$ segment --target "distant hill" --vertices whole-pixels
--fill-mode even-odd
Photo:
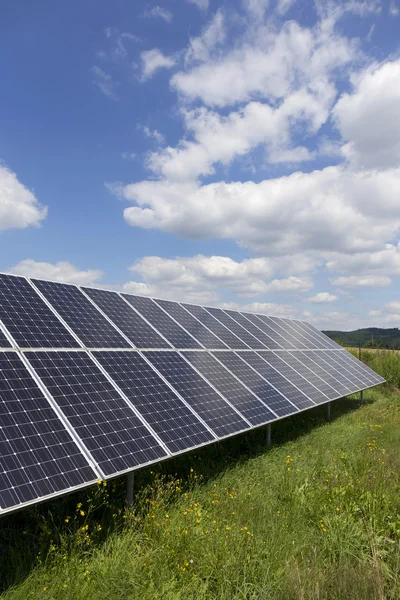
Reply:
[[[348,332],[338,331],[324,331],[324,333],[332,339],[344,346],[359,346],[360,343],[363,347],[382,348],[387,348],[400,349],[400,333],[399,328],[390,328],[386,329],[382,328],[366,328]]]

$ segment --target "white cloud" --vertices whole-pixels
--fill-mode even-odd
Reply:
[[[391,280],[389,277],[377,275],[366,275],[362,276],[355,275],[351,276],[338,277],[330,280],[332,285],[346,288],[369,287],[385,287],[391,284]]]
[[[164,20],[165,22],[170,23],[172,20],[172,13],[168,10],[160,6],[157,5],[150,8],[150,7],[147,8],[144,13],[144,17],[149,18],[160,18]]]
[[[20,229],[32,226],[38,227],[47,215],[47,207],[40,205],[33,192],[23,185],[18,179],[16,174],[0,163],[0,231],[15,228]]]
[[[239,297],[258,297],[266,294],[287,293],[301,293],[309,290],[314,284],[308,276],[292,276],[281,278],[272,278],[276,266],[273,261],[266,258],[258,258],[248,259],[238,262],[228,257],[220,256],[207,257],[202,255],[198,255],[193,257],[169,259],[156,256],[148,256],[139,260],[130,267],[131,271],[139,274],[144,281],[144,289],[151,289],[151,293],[168,294],[178,298],[180,294],[211,298],[217,300],[221,291],[233,292]],[[133,282],[134,289],[138,283]]]
[[[93,76],[93,83],[101,90],[104,95],[113,100],[117,101],[118,99],[117,90],[119,86],[119,83],[115,81],[111,75],[107,73],[98,66],[94,66],[90,69]]]
[[[400,314],[400,301],[391,301],[385,305],[385,309],[389,312],[391,313],[395,313]]]
[[[320,94],[331,85],[330,76],[338,68],[343,68],[358,56],[358,50],[354,43],[334,32],[326,23],[323,27],[320,23],[312,29],[303,28],[294,21],[288,21],[277,31],[270,26],[257,27],[251,22],[245,35],[232,49],[228,48],[224,54],[189,70],[176,73],[171,80],[172,86],[189,99],[199,98],[207,105],[222,107],[250,100],[255,97],[274,101],[283,98],[293,91],[307,87],[309,92],[316,92]]]
[[[94,269],[88,270],[79,270],[77,267],[66,261],[61,261],[55,264],[44,262],[40,262],[30,259],[26,259],[7,270],[12,274],[67,283],[82,285],[88,285],[96,283],[103,275],[102,271]]]
[[[136,158],[136,154],[131,152],[123,152],[122,154],[121,152],[121,157],[125,160],[132,160]]]
[[[218,10],[198,37],[191,38],[189,42],[188,48],[185,54],[185,62],[190,63],[196,61],[200,61],[205,62],[210,58],[211,52],[225,41],[226,37],[226,31],[224,25],[223,13]]]
[[[286,304],[268,303],[255,302],[247,304],[241,304],[233,302],[227,303],[220,303],[220,307],[225,309],[236,310],[253,313],[264,314],[270,316],[293,318],[299,318],[299,311],[294,307]]]
[[[400,241],[397,245],[391,244],[385,244],[382,250],[375,252],[369,252],[335,256],[326,262],[326,268],[331,271],[336,271],[345,274],[371,274],[387,275],[389,276],[400,275]]]
[[[343,94],[334,108],[333,117],[343,137],[347,142],[342,149],[344,156],[358,167],[376,167],[381,168],[398,167],[400,159],[400,59],[375,66],[353,77],[354,92],[350,94]]]
[[[175,59],[172,57],[165,56],[159,49],[155,48],[150,50],[141,52],[142,68],[142,82],[152,77],[155,72],[156,71],[162,68],[171,68],[175,63]]]
[[[209,0],[187,0],[188,3],[195,4],[200,10],[207,11],[209,4]]]
[[[308,297],[307,301],[313,303],[330,303],[335,301],[339,298],[338,297],[328,292],[320,292],[309,298]]]
[[[250,13],[251,17],[261,20],[263,20],[266,12],[269,7],[269,0],[242,0],[243,5],[245,9]]]
[[[396,17],[400,14],[400,10],[399,7],[394,0],[392,0],[389,5],[389,12],[391,16]]]
[[[291,149],[282,149],[272,150],[269,156],[269,162],[273,164],[276,163],[293,163],[291,164],[313,160],[315,157],[315,153],[310,151],[303,146],[299,146]]]
[[[278,0],[277,5],[277,10],[278,14],[283,15],[295,4],[296,0]]]
[[[379,251],[382,247],[382,242],[393,238],[400,226],[400,168],[384,172],[378,171],[353,172],[337,165],[309,173],[296,172],[286,177],[266,180],[256,183],[252,181],[227,183],[223,181],[201,186],[195,183],[163,181],[145,181],[113,189],[135,205],[124,210],[124,217],[128,224],[149,229],[157,229],[189,239],[206,239],[214,238],[231,239],[241,245],[272,255],[283,255],[316,250],[321,258],[321,253],[350,253]]]
[[[151,138],[155,140],[158,144],[162,144],[165,140],[163,134],[162,134],[156,129],[152,130],[147,126],[142,126],[144,127],[140,127],[144,133],[147,138]]]

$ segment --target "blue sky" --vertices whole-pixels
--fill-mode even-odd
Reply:
[[[400,57],[400,2],[390,1],[311,2],[252,0],[234,2],[170,0],[158,3],[126,0],[55,3],[8,2],[0,26],[0,62],[2,77],[0,141],[0,269],[30,276],[123,289],[132,292],[309,319],[321,328],[353,328],[366,325],[398,326],[400,315]]]

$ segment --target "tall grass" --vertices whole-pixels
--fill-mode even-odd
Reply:
[[[400,407],[397,391],[393,385],[399,382],[400,362],[385,354],[370,353],[361,357],[375,366],[389,382],[382,388],[365,392],[366,405],[359,409],[357,398],[351,397],[332,404],[332,422],[326,423],[322,407],[273,425],[273,449],[266,451],[263,431],[259,430],[143,472],[133,508],[125,511],[122,505],[123,485],[117,482],[6,518],[0,523],[4,580],[15,585],[3,592],[3,599],[129,600],[161,598],[167,600],[295,600],[398,600],[400,596]],[[24,544],[30,559],[24,564],[23,552]]]

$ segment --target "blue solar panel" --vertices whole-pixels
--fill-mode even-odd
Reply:
[[[304,333],[300,332],[300,330],[293,327],[289,324],[289,320],[284,319],[280,318],[271,317],[271,321],[273,321],[279,327],[278,331],[282,333],[291,343],[296,344],[296,347],[300,349],[302,348],[307,349],[318,349],[318,345],[312,340],[311,336]]]
[[[262,321],[283,338],[286,342],[291,344],[291,346],[297,349],[307,349],[307,346],[293,335],[290,334],[284,327],[280,325],[279,320],[274,318],[263,315],[259,315],[259,317]]]
[[[24,348],[35,347],[55,348],[66,347],[79,347],[78,343],[32,287],[25,278],[0,274],[0,319],[12,336],[18,346]]]
[[[269,422],[275,419],[275,414],[247,388],[227,369],[212,356],[208,353],[192,351],[186,351],[181,353],[224,397],[229,399],[230,403],[249,421],[254,425],[258,425]]]
[[[9,348],[11,345],[9,341],[8,341],[6,337],[0,329],[0,347],[3,348]]]
[[[125,294],[122,294],[124,298],[160,332],[175,348],[201,348],[201,345],[191,336],[177,323],[164,312],[153,300],[149,298]]]
[[[312,407],[314,405],[313,401],[293,385],[278,372],[265,362],[259,355],[254,352],[238,352],[239,356],[244,360],[252,367],[294,405],[296,407],[300,410]]]
[[[70,424],[84,443],[105,475],[110,476],[165,458],[167,453],[143,424],[86,352],[27,352],[26,356]]]
[[[34,279],[33,282],[86,347],[99,348],[105,347],[118,348],[132,347],[113,326],[96,308],[84,295],[79,288],[71,285],[42,281]]]
[[[249,331],[245,329],[233,318],[232,318],[225,312],[221,309],[217,308],[211,308],[207,307],[206,310],[212,314],[212,316],[219,320],[222,324],[243,341],[249,348],[256,349],[265,349],[266,347],[260,340],[252,335]]]
[[[265,333],[251,321],[243,314],[237,311],[225,310],[226,313],[233,319],[239,323],[242,327],[247,329],[252,335],[261,341],[266,348],[273,349],[282,349],[282,347],[273,339]]]
[[[289,415],[297,411],[297,407],[292,404],[282,393],[276,389],[253,369],[235,353],[231,352],[214,352],[215,358],[219,360],[233,373],[255,394],[273,411],[280,417]],[[243,352],[243,354],[256,354],[253,352]]]
[[[183,327],[197,340],[206,348],[211,349],[228,349],[228,347],[206,327],[177,302],[162,300],[154,300],[160,306],[178,322]]]
[[[358,389],[354,385],[345,375],[342,370],[339,369],[328,363],[324,358],[324,350],[318,350],[314,351],[305,351],[305,354],[332,376],[336,379],[336,389],[342,393],[347,394]]]
[[[326,371],[321,365],[316,362],[302,351],[294,351],[289,353],[305,365],[313,372],[317,375],[326,383],[333,388],[336,392],[336,398],[344,396],[349,393],[348,389],[339,382],[338,382],[336,378]]]
[[[104,290],[89,288],[83,288],[84,290],[96,304],[112,321],[132,342],[138,348],[171,348],[171,345],[132,308],[124,299],[115,292]]]
[[[258,315],[250,313],[243,313],[247,319],[248,319],[255,325],[261,329],[270,338],[276,342],[278,348],[289,349],[293,349],[296,347],[288,341],[274,329],[269,325],[262,319],[262,315]]]
[[[98,477],[49,403],[16,352],[0,352],[0,513],[19,506],[41,500],[58,493],[64,493],[81,486],[94,482]]]
[[[337,391],[333,388],[313,371],[307,366],[288,352],[281,353],[280,352],[279,356],[282,360],[294,369],[310,382],[326,396],[330,400],[334,399],[338,397]]]
[[[138,352],[112,352],[100,351],[93,354],[99,362],[166,445],[172,453],[180,452],[215,440],[212,435],[193,413],[159,376]]]
[[[242,340],[235,335],[201,306],[182,303],[182,306],[204,325],[209,329],[231,349],[244,349],[248,347]]]
[[[150,361],[173,387],[208,425],[219,438],[248,429],[250,425],[199,375],[177,352],[159,351],[150,351],[145,353]]]

